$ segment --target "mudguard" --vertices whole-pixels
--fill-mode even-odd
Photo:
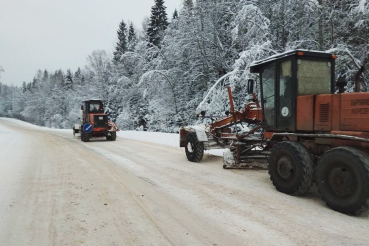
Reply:
[[[208,138],[205,130],[205,126],[188,126],[184,127],[181,127],[180,130],[180,147],[185,147],[186,142],[186,138],[187,134],[194,132],[196,133],[197,138],[199,142],[208,142]]]

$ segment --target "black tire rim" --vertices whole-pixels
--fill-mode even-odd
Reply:
[[[357,184],[354,173],[353,173],[351,169],[343,165],[338,165],[330,170],[327,175],[327,179],[329,187],[335,195],[340,196],[338,197],[344,198],[352,196],[357,188]]]
[[[277,165],[277,171],[281,178],[287,180],[294,176],[295,171],[294,167],[293,162],[289,156],[288,156],[285,155],[280,158],[279,159]]]

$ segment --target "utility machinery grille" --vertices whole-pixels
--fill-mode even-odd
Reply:
[[[328,122],[329,120],[329,105],[330,107],[329,103],[325,104],[320,104],[320,109],[319,107],[320,113],[319,118],[319,122]]]
[[[94,127],[107,127],[108,125],[108,120],[107,115],[95,115],[94,118]]]

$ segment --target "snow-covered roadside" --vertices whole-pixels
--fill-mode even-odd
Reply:
[[[123,139],[129,139],[139,141],[147,142],[175,147],[179,147],[179,134],[171,133],[152,132],[140,131],[121,131],[117,133],[117,136]],[[1,120],[6,122],[9,124],[14,125],[18,127],[31,129],[38,130],[55,134],[60,135],[65,137],[72,136],[72,129],[57,129],[39,126],[26,122],[17,119],[9,118],[0,118]],[[214,149],[216,150],[211,150],[204,152],[216,156],[223,156],[224,149]]]
[[[25,128],[37,130],[51,131],[58,132],[69,132],[69,133],[73,130],[65,129],[57,129],[45,127],[38,126],[27,122],[12,118],[6,118],[0,117],[0,121],[1,120],[8,123],[9,124],[22,128]]]
[[[138,131],[120,131],[122,132],[118,132],[118,136],[125,139],[129,139],[141,141],[148,142],[165,145],[173,147],[179,147],[179,134],[171,133],[150,132]],[[223,156],[224,149],[213,149],[215,150],[210,150],[204,152],[206,153],[217,156]],[[183,151],[184,153],[184,148]]]

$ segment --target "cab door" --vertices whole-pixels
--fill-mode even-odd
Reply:
[[[276,70],[275,63],[273,63],[263,69],[261,73],[261,85],[262,95],[263,119],[263,128],[266,130],[274,130],[276,127],[276,100],[275,96],[276,92]]]
[[[294,83],[293,64],[291,57],[290,59],[282,61],[277,63],[277,84],[278,84],[276,93],[277,105],[276,109],[277,127],[277,131],[293,131],[295,128],[295,119],[294,115],[295,102],[294,98],[296,98],[295,92],[296,84]]]

